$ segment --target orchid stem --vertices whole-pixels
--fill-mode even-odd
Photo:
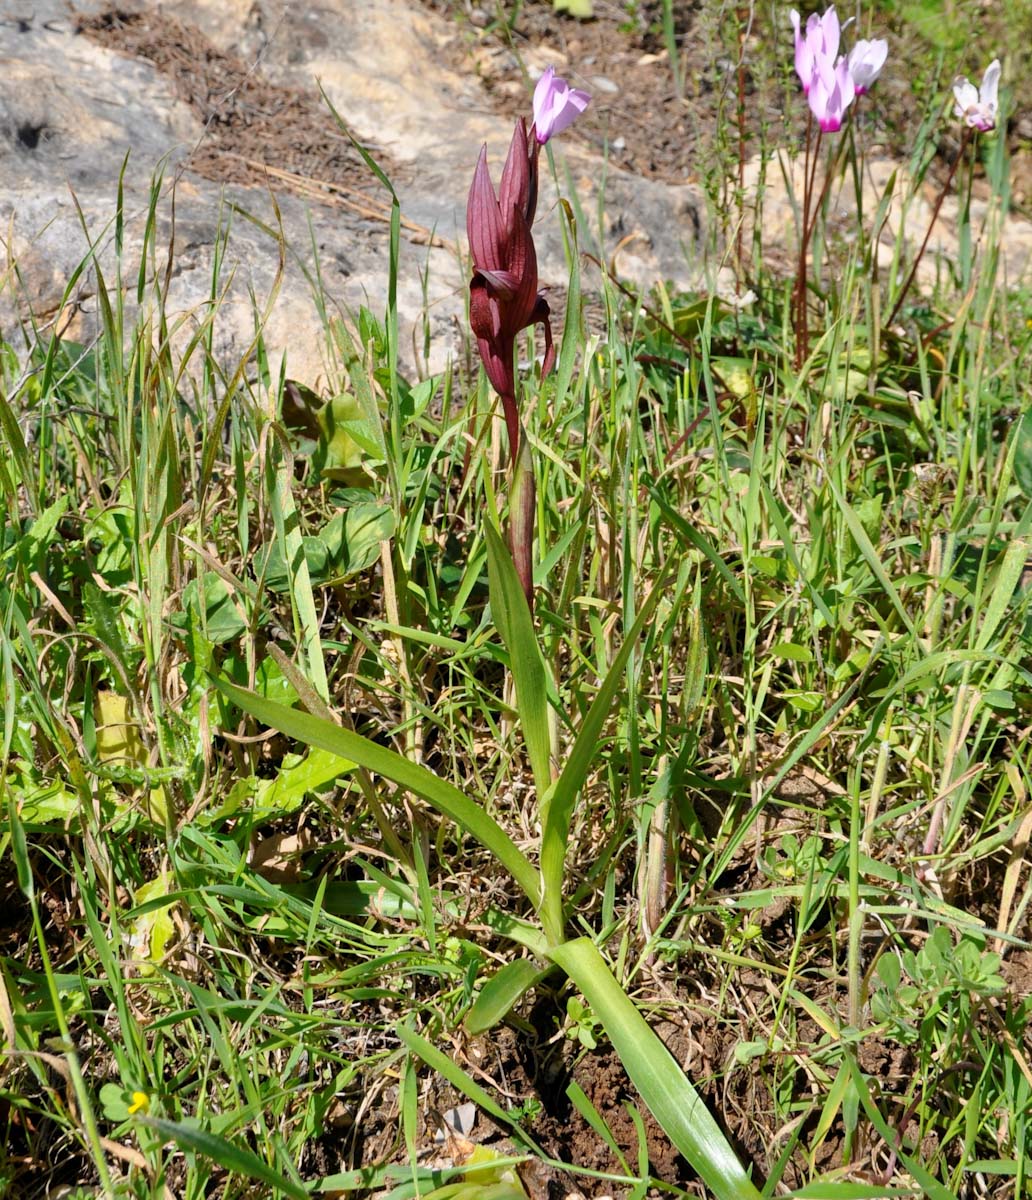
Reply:
[[[536,513],[536,489],[533,459],[528,438],[522,424],[517,420],[518,433],[512,460],[509,505],[509,539],[515,567],[531,612],[534,606],[533,563],[533,550]]]

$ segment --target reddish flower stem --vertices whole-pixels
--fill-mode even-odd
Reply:
[[[946,194],[950,187],[960,163],[964,156],[975,131],[972,127],[966,127],[962,144],[951,166],[947,177],[937,199],[931,218],[919,251],[915,259],[910,272],[900,292],[886,322],[886,326],[891,326],[914,280],[917,270],[927,248],[931,233],[937,221]]]

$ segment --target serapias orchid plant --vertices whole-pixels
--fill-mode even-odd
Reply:
[[[490,519],[485,525],[489,593],[495,625],[508,655],[514,702],[537,803],[537,848],[528,855],[497,820],[486,797],[467,792],[418,763],[325,717],[306,713],[218,679],[221,694],[264,722],[311,746],[320,747],[417,796],[480,843],[516,883],[533,915],[502,912],[482,914],[487,926],[522,949],[483,983],[464,1020],[470,1036],[488,1032],[556,967],[565,972],[607,1034],[630,1078],[669,1139],[695,1170],[706,1193],[718,1200],[760,1200],[760,1193],[703,1100],[611,970],[597,942],[578,925],[569,937],[577,900],[571,893],[570,844],[586,782],[614,705],[625,686],[632,653],[673,581],[660,578],[642,602],[584,714],[571,713],[568,742],[557,738],[551,699],[556,690],[534,626],[529,602],[533,507],[533,463],[519,415],[515,343],[521,330],[540,322],[545,328],[545,371],[554,360],[547,306],[538,293],[537,264],[531,229],[536,210],[539,148],[584,110],[589,98],[546,71],[534,94],[534,122],[529,133],[522,118],[517,122],[497,194],[490,178],[485,147],[478,157],[466,214],[474,270],[471,285],[471,321],[488,378],[503,401],[511,451],[510,524],[511,557]],[[409,1052],[440,1070],[448,1059],[403,1020],[394,1029]],[[415,890],[419,876],[408,872]]]
[[[511,456],[516,457],[520,436],[520,423],[516,398],[517,382],[514,363],[515,339],[523,329],[539,323],[544,329],[545,348],[542,374],[549,373],[555,356],[548,304],[539,293],[536,254],[531,231],[537,193],[537,142],[530,151],[525,121],[521,118],[517,121],[497,196],[488,170],[486,145],[481,149],[467,204],[467,230],[474,271],[470,286],[470,322],[488,378],[501,400],[509,436]]]
[[[529,604],[533,599],[532,561],[535,488],[529,446],[520,421],[515,360],[517,338],[523,329],[541,324],[545,336],[542,376],[547,375],[556,361],[548,304],[538,290],[537,260],[531,229],[537,207],[539,148],[572,123],[588,107],[589,93],[571,87],[549,67],[538,80],[533,99],[534,121],[529,135],[522,116],[516,123],[497,194],[488,169],[486,144],[481,150],[468,197],[467,228],[473,267],[470,289],[470,323],[488,379],[501,401],[508,434],[511,466],[509,538],[516,568]]]

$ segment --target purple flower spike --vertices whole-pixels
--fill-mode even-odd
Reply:
[[[854,82],[856,95],[864,95],[878,78],[887,58],[888,44],[885,39],[865,40],[861,39],[855,44],[848,57],[848,66]]]
[[[983,133],[992,131],[996,125],[998,110],[998,90],[1001,69],[999,59],[994,59],[986,69],[980,89],[976,89],[974,85],[965,77],[958,78],[953,87],[955,102],[954,114],[965,121],[967,125]]]
[[[480,151],[467,203],[467,230],[474,271],[470,286],[470,323],[489,380],[501,399],[510,439],[510,453],[514,456],[520,443],[514,353],[516,340],[521,331],[531,325],[543,325],[545,348],[542,376],[551,371],[555,357],[548,304],[538,291],[537,259],[531,229],[537,186],[537,160],[530,150],[524,118],[516,123],[497,195],[488,168],[486,146]]]
[[[809,105],[823,132],[836,132],[841,129],[846,110],[855,98],[856,88],[846,60],[841,57],[836,65],[829,58],[818,60],[808,95]]]
[[[584,112],[592,97],[586,92],[569,86],[565,79],[555,76],[554,67],[549,66],[541,76],[535,88],[533,100],[534,131],[537,142],[543,145],[553,136],[561,132],[571,124]]]

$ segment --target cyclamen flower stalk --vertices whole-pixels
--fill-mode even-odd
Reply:
[[[804,164],[804,190],[798,266],[794,297],[797,339],[796,362],[800,367],[808,352],[806,268],[808,246],[832,176],[830,169],[826,172],[824,186],[816,205],[812,205],[818,155],[822,134],[839,132],[855,98],[866,93],[878,77],[886,60],[888,47],[884,40],[859,40],[847,56],[840,56],[841,25],[833,6],[820,15],[811,14],[803,30],[798,12],[793,9],[789,14],[794,33],[794,65],[810,109]],[[812,119],[817,121],[819,131],[814,151],[812,173],[810,163]]]
[[[966,77],[958,78],[953,87],[955,101],[954,116],[964,121],[965,127],[962,142],[934,206],[922,243],[906,279],[898,294],[886,324],[890,326],[898,313],[912,284],[926,249],[946,195],[951,185],[961,160],[965,157],[968,145],[977,133],[988,133],[995,129],[998,116],[998,92],[1001,69],[999,60],[994,58],[985,71],[981,87],[977,89]]]

